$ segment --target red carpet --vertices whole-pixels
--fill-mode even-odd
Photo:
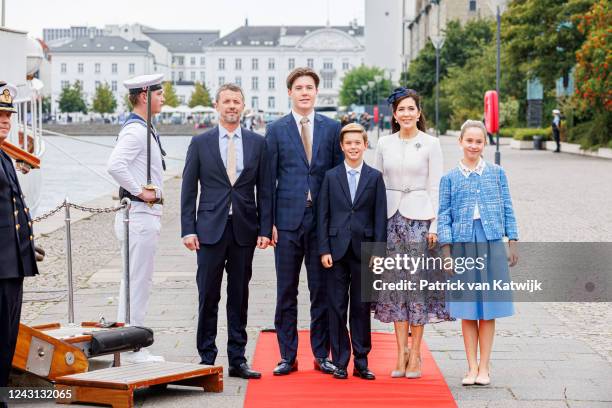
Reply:
[[[349,369],[349,380],[338,380],[314,370],[308,331],[300,331],[298,354],[299,371],[286,376],[277,377],[272,375],[272,371],[280,359],[277,341],[275,333],[260,333],[253,362],[253,368],[262,372],[262,378],[258,380],[249,380],[244,407],[281,407],[285,408],[310,407],[403,407],[457,407],[454,399],[442,375],[426,345],[422,344],[423,377],[419,379],[391,378],[390,373],[395,363],[396,353],[395,335],[391,333],[372,333],[373,348],[369,356],[369,367],[377,376],[376,380],[370,381],[352,377],[352,360]]]

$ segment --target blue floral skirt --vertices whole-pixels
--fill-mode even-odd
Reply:
[[[449,314],[446,308],[445,292],[441,290],[409,290],[387,290],[379,291],[378,301],[373,306],[375,319],[387,323],[398,321],[406,321],[412,325],[419,325],[454,320]],[[404,217],[398,212],[388,221],[387,232],[387,256],[392,257],[398,254],[408,254],[416,257],[425,256],[437,256],[437,249],[428,250],[426,237],[429,231],[430,221],[426,220],[412,220]],[[398,269],[388,270],[379,276],[383,282],[390,282],[413,281],[418,286],[421,279],[425,279],[430,282],[438,280],[445,281],[444,271],[436,269],[419,268],[415,270]]]

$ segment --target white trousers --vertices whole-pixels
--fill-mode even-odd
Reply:
[[[153,281],[154,263],[155,254],[157,250],[161,227],[161,216],[140,212],[130,212],[129,234],[130,292],[130,324],[143,327]],[[125,322],[125,280],[122,275],[120,289],[117,322]],[[121,244],[122,256],[124,249],[124,231],[123,212],[118,212],[115,219],[115,233]]]

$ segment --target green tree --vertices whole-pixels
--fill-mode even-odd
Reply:
[[[180,102],[176,94],[176,92],[172,82],[167,81],[163,83],[163,89],[164,93],[165,105],[171,106],[172,107],[176,107],[180,105]]]
[[[193,108],[194,107],[199,105],[204,106],[212,106],[209,92],[205,85],[204,85],[199,82],[195,82],[195,87],[194,91],[191,96],[189,103],[189,107]]]
[[[391,81],[385,78],[383,69],[376,67],[369,67],[362,65],[347,72],[342,83],[339,95],[341,105],[348,106],[352,104],[358,104],[363,101],[363,96],[360,98],[356,91],[363,85],[368,85],[368,81],[375,81],[375,76],[379,76],[383,77],[374,90],[368,90],[368,95],[367,99],[374,102],[375,96],[369,95],[375,95],[377,90],[379,101],[390,93],[392,86]]]
[[[106,113],[114,113],[117,106],[117,102],[110,88],[107,83],[105,83],[97,87],[92,106],[92,111],[103,114]]]
[[[49,96],[44,96],[42,97],[41,106],[43,115],[47,115],[51,113],[51,97]]]
[[[124,109],[130,112],[134,111],[133,110],[133,106],[129,99],[129,93],[126,93],[123,98],[123,101]]]
[[[440,79],[444,78],[451,67],[463,67],[467,61],[481,54],[484,46],[492,41],[493,35],[492,22],[484,20],[474,20],[467,23],[462,27],[458,21],[450,21],[444,31],[445,41],[440,51]],[[407,74],[402,79],[402,84],[408,87],[416,89],[420,94],[427,98],[433,96],[435,89],[436,59],[435,49],[430,40],[419,53],[417,58],[411,62]]]
[[[64,113],[77,112],[87,113],[87,107],[82,94],[82,90],[80,82],[76,81],[72,86],[68,86],[62,89],[59,101],[59,106],[60,110]]]
[[[515,0],[509,3],[508,9],[504,14],[502,20],[502,43],[510,58],[509,63],[518,66],[523,73],[530,78],[536,77],[540,79],[545,89],[553,89],[558,78],[567,76],[576,63],[576,52],[581,46],[585,39],[585,35],[578,30],[577,23],[578,17],[588,11],[595,0]]]

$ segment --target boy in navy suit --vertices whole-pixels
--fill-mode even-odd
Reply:
[[[365,242],[386,242],[387,213],[386,192],[382,174],[363,162],[363,155],[368,145],[366,131],[360,124],[351,123],[342,128],[340,135],[340,144],[346,161],[326,172],[319,195],[317,232],[322,265],[328,270],[328,300],[331,352],[333,363],[336,367],[334,378],[344,379],[348,377],[347,369],[352,347],[354,358],[354,376],[369,380],[375,379],[375,375],[368,368],[367,356],[371,348],[370,323],[370,304],[361,299],[361,244]],[[350,296],[350,339],[346,326]]]

